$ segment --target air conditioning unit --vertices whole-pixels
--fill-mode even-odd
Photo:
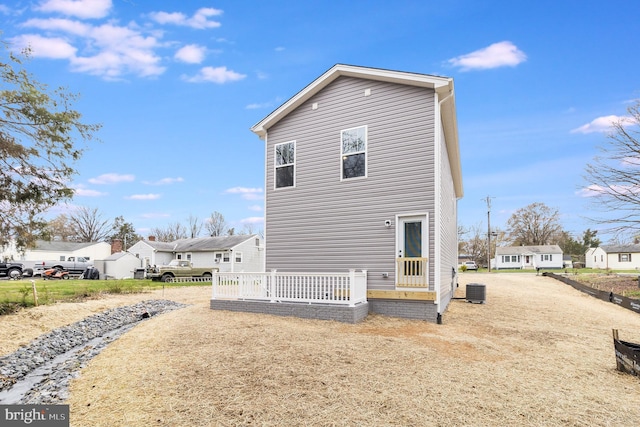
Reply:
[[[465,298],[467,302],[483,304],[486,300],[486,287],[484,284],[472,283],[466,285],[466,296]]]

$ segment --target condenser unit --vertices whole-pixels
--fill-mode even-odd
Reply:
[[[486,287],[484,284],[472,283],[466,285],[466,301],[473,303],[477,303],[481,304],[486,302]]]

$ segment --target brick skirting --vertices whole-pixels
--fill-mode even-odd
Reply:
[[[237,312],[244,312],[259,313],[312,319],[331,320],[347,323],[357,323],[363,320],[367,317],[369,310],[369,304],[366,302],[358,304],[353,307],[342,305],[275,302],[261,301],[212,299],[210,303],[210,308],[216,310],[225,310]]]

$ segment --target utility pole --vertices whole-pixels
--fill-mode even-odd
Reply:
[[[487,206],[488,227],[487,240],[487,260],[488,272],[491,272],[491,232],[490,221],[491,201],[492,197],[488,196],[485,199]]]

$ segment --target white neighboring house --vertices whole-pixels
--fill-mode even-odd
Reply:
[[[182,259],[191,261],[194,267],[205,267],[218,268],[220,272],[242,272],[257,271],[264,272],[264,241],[259,235],[238,235],[234,236],[225,236],[181,239],[171,242],[158,242],[152,236],[147,240],[140,241],[130,247],[128,251],[140,259],[142,268],[152,265],[165,265],[174,259]]]
[[[537,245],[533,246],[522,246],[500,247],[496,247],[495,266],[495,270],[504,269],[560,269],[564,267],[563,256],[563,252],[558,245]]]
[[[53,260],[66,261],[70,257],[83,257],[91,261],[100,260],[107,258],[111,255],[111,244],[104,242],[95,242],[81,243],[57,241],[51,241],[37,240],[35,248],[26,250],[22,253],[18,252],[13,245],[12,254],[4,253],[3,256],[18,262],[22,262],[28,268],[32,268],[35,262]]]
[[[587,268],[600,269],[628,270],[631,269],[640,269],[640,244],[631,244],[629,245],[605,245],[595,248],[588,249],[585,255],[585,265]]]

